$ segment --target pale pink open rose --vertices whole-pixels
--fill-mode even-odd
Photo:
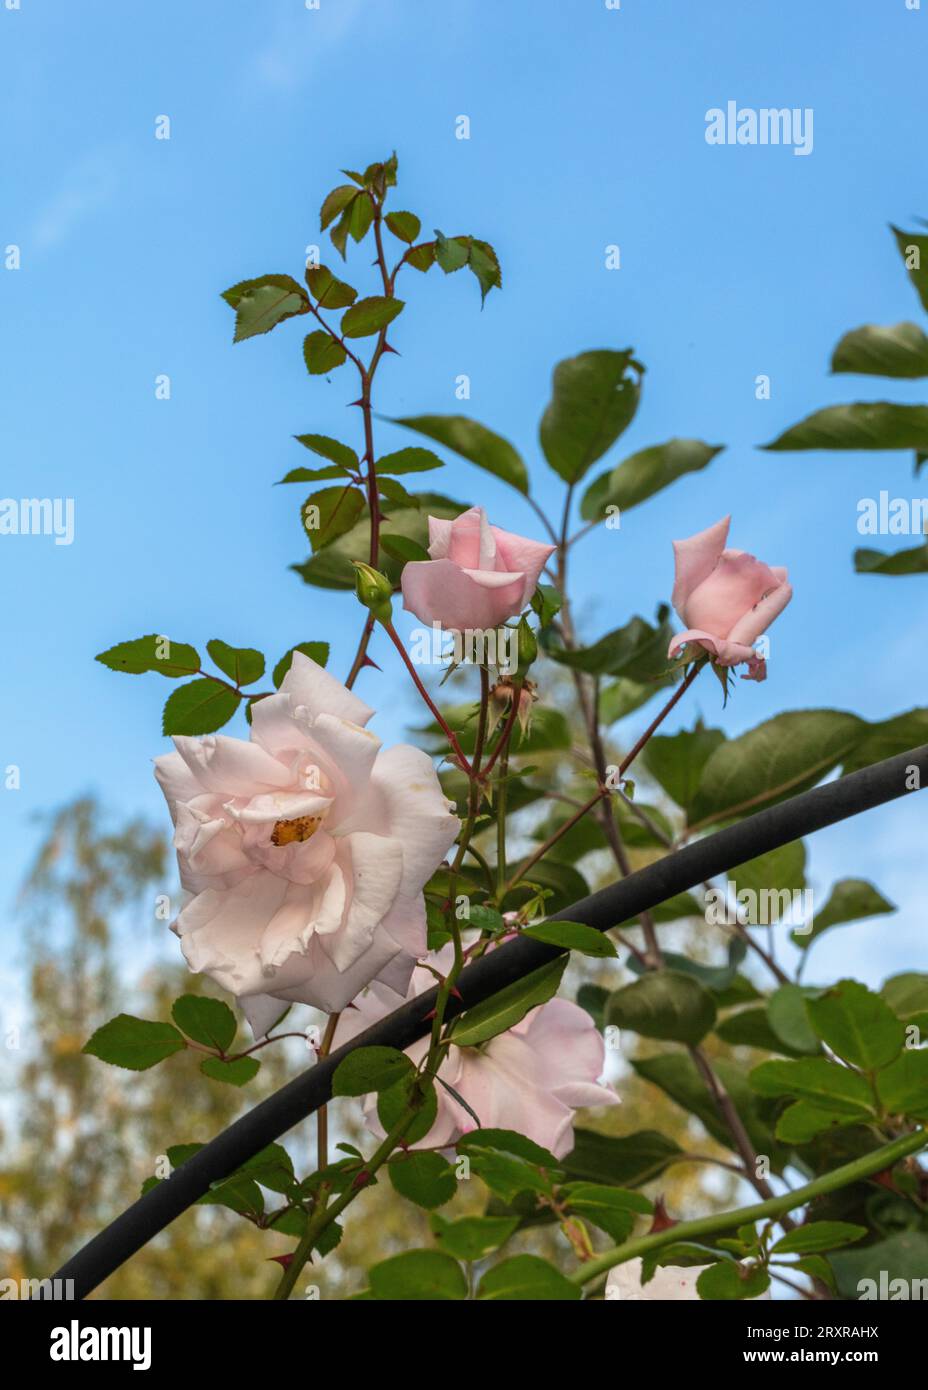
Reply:
[[[436,1121],[419,1145],[448,1147],[477,1127],[474,1118],[441,1083],[453,1087],[479,1119],[481,1128],[505,1128],[519,1132],[561,1158],[573,1148],[573,1125],[576,1109],[618,1104],[618,1098],[612,1088],[598,1083],[606,1060],[603,1040],[587,1012],[569,1001],[555,998],[529,1012],[517,1025],[477,1048],[451,1046],[438,1072]],[[377,981],[359,996],[337,1024],[336,1045],[342,1045],[412,997],[435,986],[435,975],[421,966],[414,973],[405,997]],[[444,975],[450,970],[453,958],[450,946],[428,956],[428,964]],[[367,1096],[364,1105],[366,1123],[376,1135],[384,1134],[377,1116],[376,1096]],[[428,1050],[428,1039],[421,1039],[405,1051],[417,1066]]]
[[[698,1300],[700,1296],[696,1288],[697,1279],[707,1266],[659,1266],[648,1284],[641,1283],[642,1261],[639,1256],[613,1268],[608,1275],[605,1296],[607,1301],[675,1301]],[[769,1289],[751,1301],[771,1298]]]
[[[488,524],[483,507],[473,507],[453,520],[429,517],[429,561],[407,562],[402,573],[403,606],[425,623],[437,622],[447,631],[479,630],[496,627],[510,617],[520,614],[532,597],[542,571],[555,546],[531,540]]]
[[[237,996],[257,1037],[263,1036],[291,1002],[301,1002],[329,1011],[340,1010],[374,978],[403,991],[426,942],[423,885],[441,862],[459,830],[427,754],[402,744],[385,750],[366,725],[374,711],[316,663],[297,651],[278,692],[254,703],[250,741],[219,735],[174,738],[176,752],[155,759],[156,775],[171,809],[182,884],[191,897],[173,925],[189,965]]]
[[[746,679],[764,680],[767,666],[752,646],[791,600],[792,592],[784,567],[771,567],[746,552],[725,548],[731,519],[727,517],[689,539],[673,542],[675,558],[675,582],[671,602],[687,629],[674,637],[669,648],[670,657],[688,643],[703,647],[719,666],[727,667],[747,662],[749,667]]]

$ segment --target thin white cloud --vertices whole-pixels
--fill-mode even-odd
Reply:
[[[307,9],[303,0],[288,0],[286,7],[278,9],[268,40],[258,51],[255,58],[254,74],[261,85],[285,90],[298,88],[313,72],[319,59],[343,42],[359,23],[381,17],[384,9],[383,0],[320,0],[319,9]]]
[[[117,165],[111,150],[99,150],[86,154],[68,169],[56,190],[36,215],[31,240],[37,250],[49,250],[65,242],[85,219],[112,201],[118,185]]]

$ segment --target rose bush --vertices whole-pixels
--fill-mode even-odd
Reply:
[[[373,1263],[365,1298],[577,1298],[610,1274],[622,1297],[755,1298],[776,1278],[820,1296],[856,1288],[848,1269],[892,1269],[896,1234],[928,1253],[924,1171],[919,1166],[928,1079],[917,1026],[928,1013],[928,978],[910,971],[872,990],[853,980],[811,989],[802,976],[808,950],[824,931],[896,910],[870,882],[842,879],[815,920],[792,921],[783,954],[773,946],[777,908],[759,939],[752,915],[713,920],[699,880],[605,935],[588,924],[595,884],[658,862],[829,777],[902,753],[908,793],[921,783],[928,710],[871,722],[841,709],[788,710],[735,737],[703,723],[656,734],[710,660],[726,687],[732,665],[763,680],[767,663],[754,645],[792,598],[786,571],[728,547],[729,517],[676,545],[673,602],[685,629],[672,637],[663,601],[664,554],[655,565],[655,621],[632,614],[587,645],[578,634],[567,588],[575,545],[594,529],[617,545],[616,517],[713,460],[720,447],[680,437],[635,452],[577,490],[636,415],[645,370],[631,349],[586,351],[557,365],[538,432],[542,456],[565,490],[553,520],[533,492],[529,469],[508,441],[463,415],[393,421],[461,455],[528,502],[552,543],[530,540],[490,524],[485,511],[434,492],[406,492],[409,477],[444,463],[425,447],[378,453],[371,385],[405,303],[394,294],[399,272],[470,269],[485,295],[502,282],[493,247],[469,234],[420,242],[416,215],[383,210],[397,173],[395,157],[347,176],[324,200],[320,220],[341,256],[373,228],[378,284],[369,298],[316,264],[299,281],[274,273],[227,289],[240,340],[309,314],[302,358],[310,374],[329,376],[350,360],[359,373],[363,444],[307,433],[296,438],[325,465],[293,469],[282,482],[319,484],[298,512],[313,553],[294,569],[309,586],[354,592],[365,610],[344,685],[325,670],[326,643],[303,643],[273,668],[275,691],[255,688],[267,669],[263,652],[210,640],[211,673],[194,647],[152,635],[117,644],[98,658],[112,669],[182,681],[165,703],[163,729],[177,747],[155,763],[172,815],[185,901],[175,924],[188,963],[238,999],[259,1041],[236,1050],[237,1019],[221,1000],[188,994],[174,1002],[171,1024],[121,1015],[95,1032],[85,1050],[140,1071],[190,1047],[208,1078],[244,1087],[287,1033],[267,1033],[285,1007],[303,1002],[330,1014],[318,1051],[346,1050],[318,1079],[340,1106],[360,1101],[376,1143],[330,1152],[326,1106],[317,1114],[315,1170],[298,1177],[287,1149],[273,1144],[210,1188],[209,1198],[288,1240],[275,1297],[288,1298],[307,1263],[332,1255],[348,1208],[374,1180],[431,1214],[429,1245]],[[429,753],[404,745],[385,750],[367,727],[373,711],[351,688],[395,659],[430,717],[421,732]],[[413,655],[393,619],[397,594],[413,615],[450,631],[491,629],[521,614],[512,668],[475,643],[472,655]],[[805,847],[797,840],[734,867],[724,894],[795,903],[806,876]],[[663,1092],[656,1118],[618,1135],[607,1122],[618,1097],[602,1081],[605,1036],[645,1097]],[[686,1202],[710,1213],[679,1223],[643,1189],[683,1166]],[[512,1235],[528,1243],[540,1223],[558,1224],[557,1264],[536,1254],[499,1255]],[[663,1268],[648,1282],[628,1243],[642,1238],[644,1255],[701,1262]],[[718,1188],[697,1178],[715,1164],[734,1202],[746,1191],[753,1205],[721,1212]],[[556,997],[569,953],[574,971],[597,962],[572,1001]],[[374,1047],[359,1042],[369,1025],[416,999]],[[547,963],[523,974],[525,936],[548,947]],[[248,741],[217,734],[244,707],[252,726]],[[699,1120],[682,1148],[668,1106]],[[610,609],[622,601],[615,550],[608,564]],[[403,246],[392,266],[383,247],[387,231]],[[166,1156],[183,1163],[195,1145],[177,1142]],[[626,720],[642,718],[643,733],[626,743]],[[471,994],[458,980],[477,956]],[[458,702],[443,704],[445,681],[458,684]],[[860,1243],[845,1268],[833,1253]]]

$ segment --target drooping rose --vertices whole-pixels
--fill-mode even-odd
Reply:
[[[791,600],[792,592],[784,567],[770,567],[746,552],[725,548],[731,520],[728,516],[706,530],[687,539],[673,542],[675,557],[675,582],[672,597],[673,605],[687,629],[673,638],[668,654],[672,656],[689,642],[703,647],[718,665],[725,667],[747,662],[749,679],[764,680],[767,666],[752,646]]]
[[[659,1266],[648,1283],[643,1284],[641,1280],[643,1262],[639,1256],[613,1268],[608,1275],[606,1286],[606,1301],[682,1301],[700,1299],[695,1285],[700,1275],[708,1266]],[[769,1289],[752,1300],[771,1299]]]
[[[473,1117],[440,1082],[452,1087],[476,1114],[483,1128],[503,1128],[518,1131],[561,1158],[572,1150],[574,1113],[579,1108],[618,1104],[618,1098],[612,1088],[598,1083],[606,1058],[603,1040],[587,1012],[569,1001],[555,998],[529,1012],[517,1025],[478,1048],[451,1046],[438,1072],[436,1121],[419,1145],[448,1147],[477,1127]],[[335,1043],[339,1047],[411,998],[435,985],[435,977],[428,968],[416,968],[405,997],[377,981],[359,996],[338,1022]],[[442,974],[449,972],[453,957],[450,945],[428,957],[428,963]],[[376,1096],[367,1096],[364,1107],[366,1122],[376,1135],[383,1134],[377,1115]],[[405,1051],[416,1066],[428,1052],[428,1039],[421,1039]]]
[[[237,996],[257,1037],[263,1036],[291,1001],[337,1012],[375,978],[403,991],[426,941],[423,885],[441,862],[459,830],[427,754],[405,744],[386,749],[366,725],[374,711],[317,664],[297,651],[278,692],[254,703],[250,742],[222,735],[174,738],[176,752],[155,759],[156,775],[171,809],[182,884],[191,896],[173,925],[189,965]]]
[[[402,573],[403,606],[425,623],[438,622],[446,631],[480,630],[494,627],[522,612],[535,590],[540,574],[555,547],[528,539],[488,524],[483,507],[473,507],[452,521],[429,516],[430,560],[406,563]]]

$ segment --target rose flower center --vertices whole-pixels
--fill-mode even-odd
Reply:
[[[281,819],[275,823],[271,836],[271,842],[274,846],[281,847],[294,843],[301,843],[311,838],[322,822],[323,817],[306,815],[288,819]]]

